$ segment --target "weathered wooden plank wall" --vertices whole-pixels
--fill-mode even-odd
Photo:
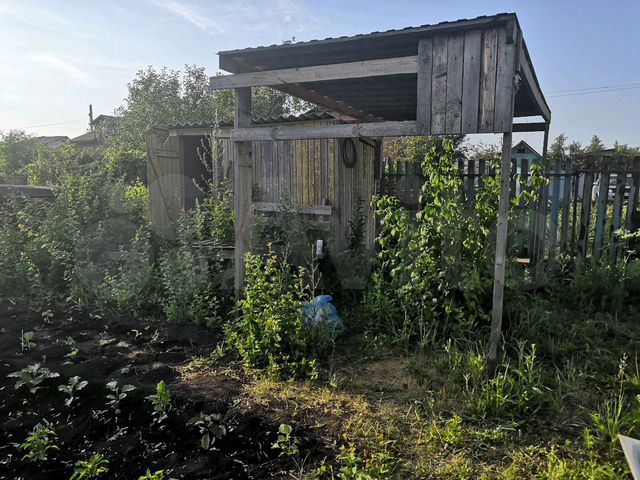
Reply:
[[[516,45],[508,31],[508,25],[493,28],[472,30],[467,32],[435,35],[420,42],[418,56],[418,86],[420,103],[417,107],[417,120],[420,131],[426,134],[495,133],[510,131],[512,119],[512,98],[516,56]]]
[[[332,139],[301,140],[253,141],[253,202],[279,203],[283,196],[288,196],[294,205],[329,205],[333,207],[330,224],[329,246],[336,254],[345,248],[350,233],[349,222],[355,220],[356,202],[361,201],[367,225],[365,240],[366,248],[373,249],[375,237],[375,220],[370,205],[372,196],[377,193],[378,183],[374,173],[378,170],[376,154],[380,151],[373,140],[361,141],[356,139],[357,163],[352,167],[347,167],[343,162],[340,151],[342,140]],[[175,222],[185,206],[185,185],[193,184],[193,179],[186,177],[185,163],[200,161],[194,152],[181,152],[180,136],[170,137],[156,134],[148,137],[151,217],[158,233],[166,239],[175,239]],[[233,183],[233,142],[228,138],[212,139],[212,178],[219,184],[226,182]],[[311,215],[304,216],[311,223],[318,219]],[[189,145],[196,144],[190,139]]]
[[[166,131],[152,130],[146,134],[148,179],[150,202],[150,214],[152,227],[160,237],[171,240],[176,239],[176,222],[184,206],[185,197],[183,168],[181,160],[180,141],[178,137],[169,137]]]

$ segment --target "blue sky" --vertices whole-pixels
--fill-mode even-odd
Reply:
[[[280,0],[120,0],[104,1],[82,0],[0,0],[0,126],[0,130],[19,128],[42,135],[76,135],[86,131],[88,103],[93,103],[95,114],[112,112],[126,95],[126,84],[140,68],[150,65],[180,68],[185,64],[204,66],[211,75],[217,71],[217,50],[278,43],[292,37],[301,40],[338,36],[514,11],[518,14],[537,73],[553,113],[551,136],[564,132],[572,139],[587,142],[595,132],[608,144],[616,140],[640,147],[640,2],[636,0],[597,1],[593,0],[446,1]],[[636,87],[603,93],[557,96],[559,91],[632,84]],[[538,148],[542,140],[539,134],[522,135]]]

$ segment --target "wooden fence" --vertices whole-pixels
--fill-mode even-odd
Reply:
[[[634,233],[640,228],[640,214],[638,210],[640,181],[640,157],[602,155],[543,161],[538,164],[547,166],[539,173],[547,179],[541,187],[531,186],[531,164],[526,160],[513,160],[510,184],[511,200],[527,189],[536,199],[528,203],[522,198],[512,211],[510,218],[510,239],[517,255],[535,265],[543,265],[563,255],[580,258],[590,257],[597,261],[607,260],[614,263],[626,254],[625,245],[616,233],[620,228]],[[395,195],[412,211],[418,211],[420,188],[424,179],[416,163],[385,159],[384,170],[381,180],[381,193]],[[496,173],[485,160],[460,160],[458,166],[463,178],[463,187],[467,201],[472,202],[478,189],[482,188],[487,175],[492,177]]]

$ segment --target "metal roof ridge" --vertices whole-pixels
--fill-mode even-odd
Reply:
[[[228,50],[218,51],[217,55],[228,55],[238,53],[278,48],[288,48],[300,46],[309,45],[330,41],[365,38],[371,36],[407,32],[405,31],[426,29],[431,27],[444,26],[450,24],[452,25],[458,23],[472,22],[477,20],[490,19],[496,20],[502,17],[508,17],[512,16],[517,18],[516,12],[502,12],[492,15],[483,15],[472,18],[466,18],[450,21],[444,21],[432,24],[427,24],[416,26],[409,26],[397,29],[391,29],[383,31],[377,31],[337,37],[329,37],[322,39],[315,39],[290,43],[265,45]]]

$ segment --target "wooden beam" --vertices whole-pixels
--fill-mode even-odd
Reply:
[[[293,205],[293,209],[298,213],[302,214],[325,215],[323,216],[331,215],[333,210],[331,205]],[[269,212],[275,212],[280,210],[280,203],[260,202],[254,202],[253,207],[256,211]]]
[[[232,139],[236,141],[275,140],[294,140],[332,138],[390,137],[399,136],[408,136],[421,135],[416,122],[410,121],[392,122],[383,122],[346,124],[324,125],[301,127],[288,127],[284,126],[274,127],[264,127],[242,128],[235,129],[232,133]]]
[[[251,210],[252,198],[252,143],[248,141],[235,141],[234,146],[234,204],[235,222],[234,226],[235,236],[234,265],[234,283],[236,298],[241,296],[244,283],[245,266],[244,261],[245,253],[249,251],[249,243],[251,236],[251,226],[252,214]],[[251,124],[251,87],[235,89],[235,109],[234,128],[249,128]]]
[[[256,86],[273,86],[346,79],[417,73],[417,56],[406,56],[408,57],[390,58],[324,65],[242,73],[230,75],[219,75],[210,78],[210,89],[236,88]]]
[[[511,100],[510,117],[506,123],[509,129],[503,135],[500,193],[498,215],[496,230],[496,244],[494,268],[494,276],[492,306],[492,316],[489,351],[487,361],[487,371],[490,376],[494,376],[498,363],[498,348],[502,334],[502,321],[504,297],[505,275],[507,256],[507,251],[510,193],[510,182],[513,135],[511,129],[513,122],[513,115],[515,104],[515,89],[511,88]],[[514,65],[518,65],[523,46],[522,37],[522,32],[518,29],[516,41]]]
[[[300,85],[288,85],[284,86],[275,86],[272,88],[297,97],[328,109],[353,118],[359,121],[368,122],[378,122],[383,120],[379,117],[375,116],[339,101],[332,99],[312,90],[306,88]]]
[[[544,132],[547,128],[547,122],[534,122],[532,123],[514,123],[512,127],[512,132]]]
[[[339,101],[334,100],[319,93],[299,85],[291,84],[287,85],[272,86],[274,89],[324,107],[334,112],[351,117],[359,121],[368,122],[382,121],[382,119],[373,115],[368,114],[356,108]],[[262,71],[262,68],[252,65],[246,64],[243,60],[235,58],[226,58],[226,66],[222,66],[224,57],[220,57],[220,68],[227,70],[232,70],[241,73]]]
[[[508,229],[508,219],[509,197],[511,162],[512,132],[505,132],[503,136],[500,195],[496,239],[496,247],[494,277],[490,346],[487,364],[488,374],[493,375],[498,364],[498,347],[502,333],[502,322],[505,272]]]

